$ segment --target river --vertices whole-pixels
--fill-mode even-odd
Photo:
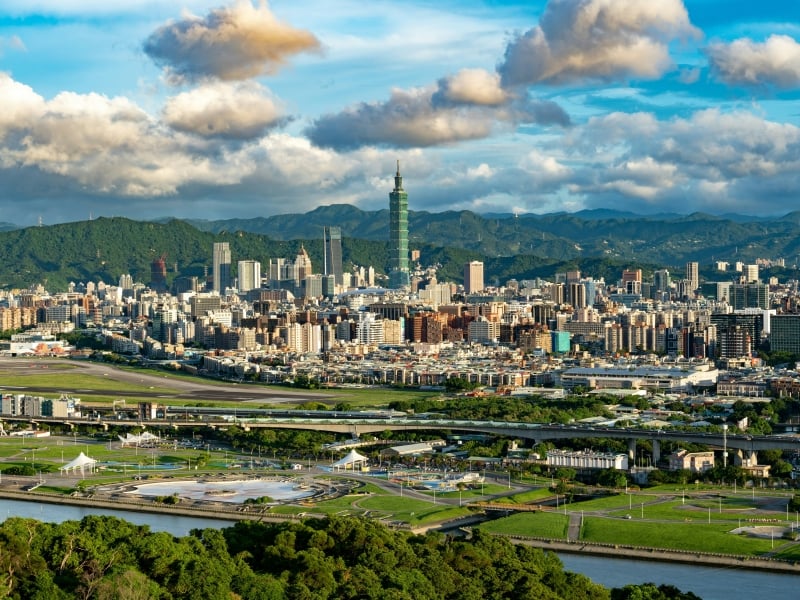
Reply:
[[[648,582],[673,585],[685,592],[692,592],[705,600],[751,600],[755,598],[797,598],[797,589],[800,584],[800,576],[717,566],[706,566],[590,556],[563,553],[558,555],[567,570],[578,572],[607,587],[622,587],[627,584]]]
[[[800,583],[800,576],[741,569],[598,557],[564,553],[558,555],[568,570],[584,574],[596,582],[609,587],[621,587],[627,584],[649,582],[674,585],[684,591],[691,591],[705,600],[749,600],[760,597],[794,598]],[[153,531],[165,531],[176,536],[185,536],[193,529],[228,527],[234,525],[232,521],[84,507],[68,505],[59,505],[11,500],[0,500],[0,520],[12,516],[27,517],[50,522],[77,520],[89,515],[106,515],[118,517],[139,525],[148,525]]]

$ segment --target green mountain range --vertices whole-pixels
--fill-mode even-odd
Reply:
[[[754,262],[756,258],[784,258],[788,267],[793,269],[800,253],[800,213],[794,212],[779,218],[759,219],[736,216],[717,217],[705,214],[646,217],[605,210],[541,215],[481,215],[467,211],[435,213],[413,211],[409,212],[409,247],[421,250],[421,265],[440,264],[439,280],[462,281],[462,265],[469,260],[483,260],[488,282],[551,276],[556,272],[576,268],[594,276],[616,281],[622,268],[638,267],[647,271],[665,266],[681,273],[685,263],[693,259],[706,268],[714,260]],[[0,288],[23,288],[43,282],[50,291],[64,290],[68,282],[99,281],[115,284],[121,274],[130,273],[138,281],[149,283],[151,261],[165,255],[169,280],[179,275],[204,277],[211,271],[211,250],[214,242],[229,241],[234,262],[245,259],[260,260],[265,271],[270,258],[295,256],[303,244],[318,271],[322,264],[322,226],[336,225],[342,228],[345,268],[355,265],[372,266],[382,273],[387,262],[388,210],[364,211],[349,205],[330,205],[305,213],[250,219],[143,222],[120,218],[106,218],[48,226],[0,231]]]

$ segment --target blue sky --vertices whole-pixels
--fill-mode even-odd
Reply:
[[[134,0],[5,0],[0,17],[0,220],[25,225],[81,220],[94,216],[231,218],[307,211],[324,204],[350,203],[366,210],[386,208],[396,159],[400,159],[411,210],[540,213],[610,207],[649,215],[662,212],[779,215],[800,207],[800,3],[786,0],[578,0],[523,1],[503,0],[287,0],[230,2]]]

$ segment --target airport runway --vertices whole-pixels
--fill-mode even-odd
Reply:
[[[199,376],[194,380],[183,377],[170,377],[152,369],[124,370],[110,365],[79,360],[48,358],[12,358],[0,357],[0,390],[6,393],[35,393],[50,394],[67,393],[82,397],[94,395],[149,399],[155,401],[173,399],[205,401],[238,401],[252,403],[279,404],[300,404],[310,401],[336,402],[336,394],[295,391],[273,386],[269,387],[257,384],[229,383],[223,385],[207,383]],[[59,372],[68,374],[81,372],[101,380],[106,377],[110,383],[106,389],[71,389],[54,386],[44,386],[4,385],[3,374],[15,377],[54,375]],[[154,391],[120,391],[113,386],[115,381],[153,388]],[[171,393],[163,393],[164,388],[175,390]],[[65,365],[70,368],[61,370]]]

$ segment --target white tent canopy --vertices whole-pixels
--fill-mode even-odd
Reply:
[[[335,470],[344,468],[345,470],[349,468],[351,469],[355,469],[357,464],[363,466],[367,464],[368,458],[360,454],[353,449],[344,457],[332,465],[333,469]]]
[[[79,469],[82,476],[85,472],[87,466],[91,473],[94,469],[97,461],[87,456],[82,452],[80,452],[79,456],[60,468],[60,471],[64,474],[72,472],[74,475]]]
[[[123,448],[127,445],[138,446],[152,442],[158,439],[158,437],[146,431],[138,435],[127,433],[125,437],[118,436]]]

